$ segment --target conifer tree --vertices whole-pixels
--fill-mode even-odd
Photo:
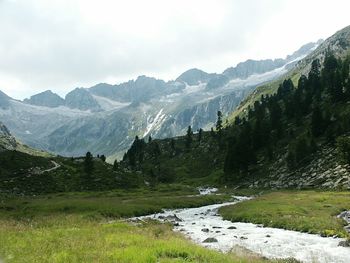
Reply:
[[[94,168],[93,160],[93,156],[92,156],[91,152],[87,152],[84,160],[84,167],[86,174],[91,174]]]
[[[100,155],[99,159],[100,158],[104,163],[106,160],[106,156],[104,155]]]
[[[321,111],[318,105],[315,105],[312,113],[311,122],[311,132],[313,136],[318,137],[324,132],[323,129],[324,129],[322,112]]]
[[[216,129],[219,133],[222,129],[222,113],[223,112],[219,111],[218,110],[217,115]]]
[[[198,132],[198,142],[201,143],[203,130],[202,129],[201,127]]]
[[[186,148],[188,148],[188,150],[191,146],[192,140],[192,136],[193,134],[191,126],[188,126],[186,137]]]
[[[175,140],[172,138],[170,142],[170,144],[172,151],[175,151]]]
[[[236,116],[235,119],[234,123],[235,125],[239,125],[241,122],[241,120],[239,116]]]
[[[119,165],[117,159],[116,159],[113,164],[113,170],[116,171],[118,170]]]

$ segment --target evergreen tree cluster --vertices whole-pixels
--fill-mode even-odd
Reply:
[[[144,157],[144,149],[146,144],[144,140],[145,139],[140,139],[138,138],[140,137],[136,136],[134,141],[129,150],[125,153],[123,157],[123,161],[128,163],[131,168],[136,169],[142,164]]]

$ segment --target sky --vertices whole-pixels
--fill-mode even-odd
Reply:
[[[296,50],[305,43],[316,41],[321,38],[325,39],[344,27],[350,25],[350,0],[344,0],[193,0],[65,0],[0,0],[0,89],[13,98],[22,99],[49,89],[62,96],[76,87],[89,87],[102,82],[116,84],[145,75],[167,80],[175,79],[183,72],[191,68],[198,68],[208,72],[221,72],[226,69],[248,59],[259,59],[284,57]]]

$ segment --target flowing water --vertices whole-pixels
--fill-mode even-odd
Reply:
[[[268,258],[294,258],[303,262],[329,262],[350,263],[350,248],[338,246],[339,242],[345,239],[338,238],[322,237],[318,235],[304,233],[274,228],[263,227],[255,224],[247,223],[235,223],[225,220],[217,214],[220,207],[245,201],[251,198],[246,197],[235,197],[236,201],[211,205],[195,208],[191,208],[171,210],[166,210],[162,213],[155,214],[137,218],[143,220],[148,218],[163,221],[168,221],[174,223],[174,230],[182,233],[187,236],[195,242],[206,247],[224,252],[228,252],[235,247],[243,247]],[[213,191],[202,191],[207,194]]]

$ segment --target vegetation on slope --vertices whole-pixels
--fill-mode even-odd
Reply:
[[[128,188],[139,187],[141,179],[139,175],[129,171],[125,171],[104,162],[104,158],[91,158],[89,162],[86,158],[40,157],[16,151],[5,150],[0,152],[0,192],[29,195],[38,194],[60,192],[83,191],[90,191],[107,190],[121,188],[125,189]]]

